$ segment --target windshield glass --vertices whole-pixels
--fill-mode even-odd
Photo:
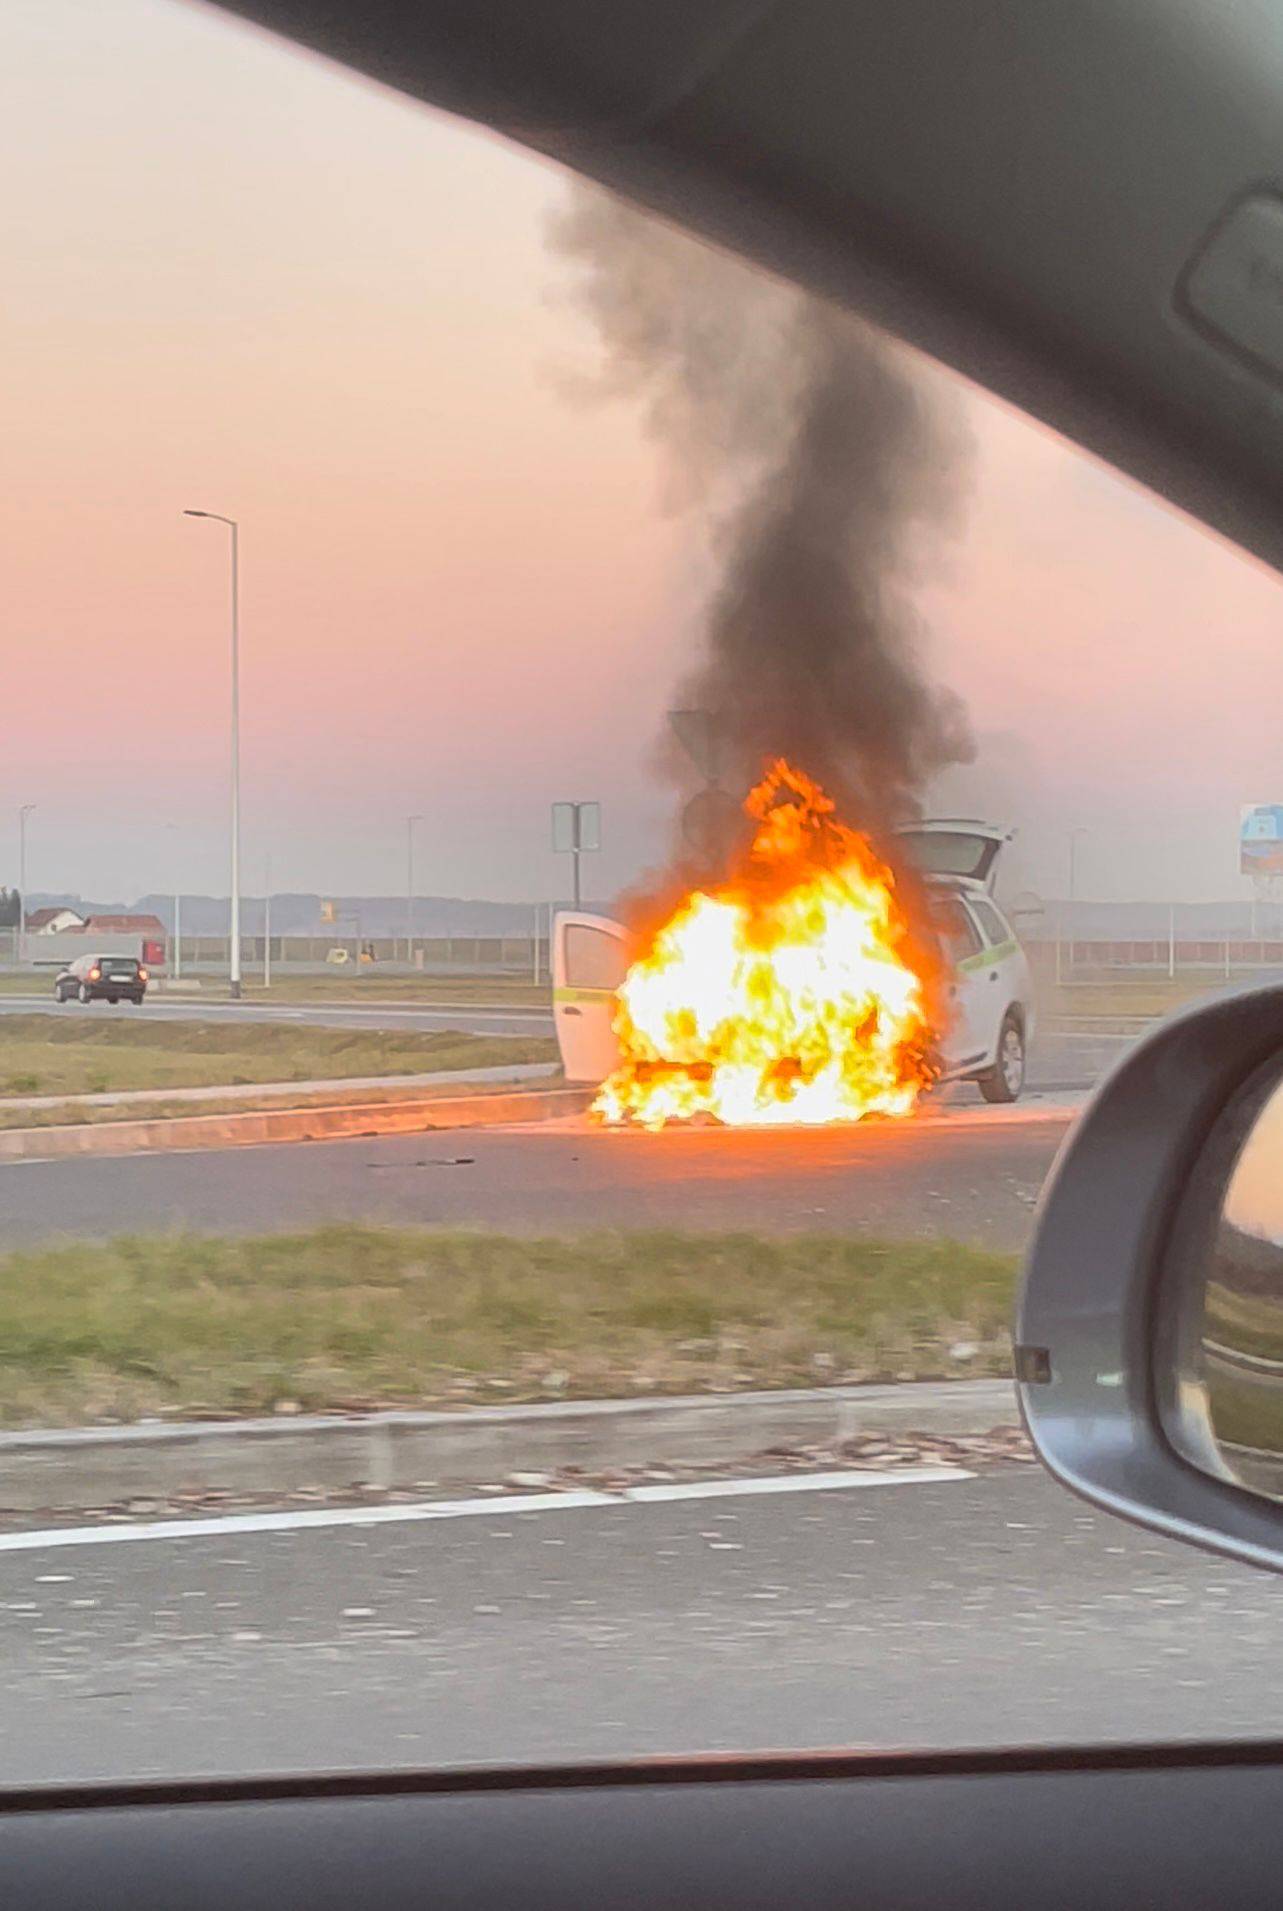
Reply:
[[[139,0],[18,0],[0,9],[5,282],[3,812],[0,816],[0,1779],[11,1785],[842,1746],[951,1747],[1271,1734],[1283,1619],[1268,1581],[1087,1511],[1031,1462],[1010,1379],[1012,1310],[1044,1183],[1091,1088],[1154,1020],[1196,996],[1283,972],[1280,583],[1039,427],[869,326],[523,152],[250,29],[222,9]]]

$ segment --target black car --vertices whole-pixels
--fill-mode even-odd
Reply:
[[[137,958],[120,955],[88,954],[78,958],[58,975],[54,988],[55,999],[61,1003],[74,998],[85,1004],[103,998],[114,1005],[126,999],[139,1006],[143,1002],[149,978],[148,971]]]

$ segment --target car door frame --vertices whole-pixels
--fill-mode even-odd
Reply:
[[[568,931],[581,927],[606,935],[627,951],[627,930],[619,921],[591,912],[572,910],[556,913],[553,923],[551,965],[554,1024],[566,1082],[595,1083],[605,1079],[620,1057],[612,1027],[618,999],[617,989],[587,986],[569,981],[566,946]],[[584,1065],[596,1051],[607,1065],[598,1070],[595,1063]]]

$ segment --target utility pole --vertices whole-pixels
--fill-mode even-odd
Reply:
[[[20,963],[25,960],[26,948],[26,923],[29,912],[27,892],[26,859],[26,827],[27,819],[37,806],[34,802],[19,806],[18,813],[19,841],[19,910],[17,930],[17,956]]]
[[[1069,893],[1070,915],[1069,938],[1069,968],[1071,979],[1073,975],[1075,947],[1074,906],[1077,895],[1077,843],[1079,838],[1091,834],[1087,826],[1076,826],[1068,832],[1069,862]],[[1057,959],[1057,980],[1060,981],[1060,953],[1058,936]]]
[[[173,948],[172,977],[176,980],[181,979],[181,889],[180,882],[176,877],[173,895]],[[171,821],[164,825],[165,831],[177,839],[179,827],[175,822]],[[175,848],[175,856],[171,866],[171,875],[176,875],[176,866],[179,852]]]
[[[265,856],[264,871],[264,894],[265,898],[264,921],[264,989],[269,989],[271,985],[271,861],[270,855]]]
[[[186,509],[184,515],[220,522],[230,529],[230,574],[231,596],[230,632],[231,695],[230,923],[229,940],[229,993],[235,1000],[241,996],[240,883],[240,747],[239,724],[239,649],[238,522],[221,514],[200,510]]]
[[[406,817],[407,845],[406,915],[406,954],[407,966],[413,967],[414,912],[415,898],[414,853],[414,826],[425,819],[421,814],[414,814]]]

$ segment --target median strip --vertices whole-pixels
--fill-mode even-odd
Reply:
[[[560,1086],[534,1090],[518,1086],[508,1090],[385,1098],[186,1116],[80,1122],[0,1130],[0,1161],[46,1160],[85,1155],[122,1155],[153,1152],[205,1150],[353,1137],[369,1137],[545,1120],[583,1111],[591,1098],[588,1091]]]
[[[482,1035],[459,1029],[326,1028],[297,1022],[168,1020],[132,1010],[51,1010],[40,1014],[5,1014],[0,1035],[0,1102],[156,1090],[231,1087],[378,1078],[556,1061],[556,1042],[544,1034]]]
[[[0,1506],[93,1505],[200,1490],[347,1489],[362,1483],[493,1482],[523,1469],[636,1464],[659,1456],[700,1459],[851,1438],[872,1426],[978,1432],[1011,1415],[1008,1373],[1014,1258],[951,1243],[655,1232],[532,1238],[450,1231],[333,1227],[298,1235],[238,1238],[165,1236],[24,1250],[0,1258],[0,1417],[15,1430],[0,1437]]]

